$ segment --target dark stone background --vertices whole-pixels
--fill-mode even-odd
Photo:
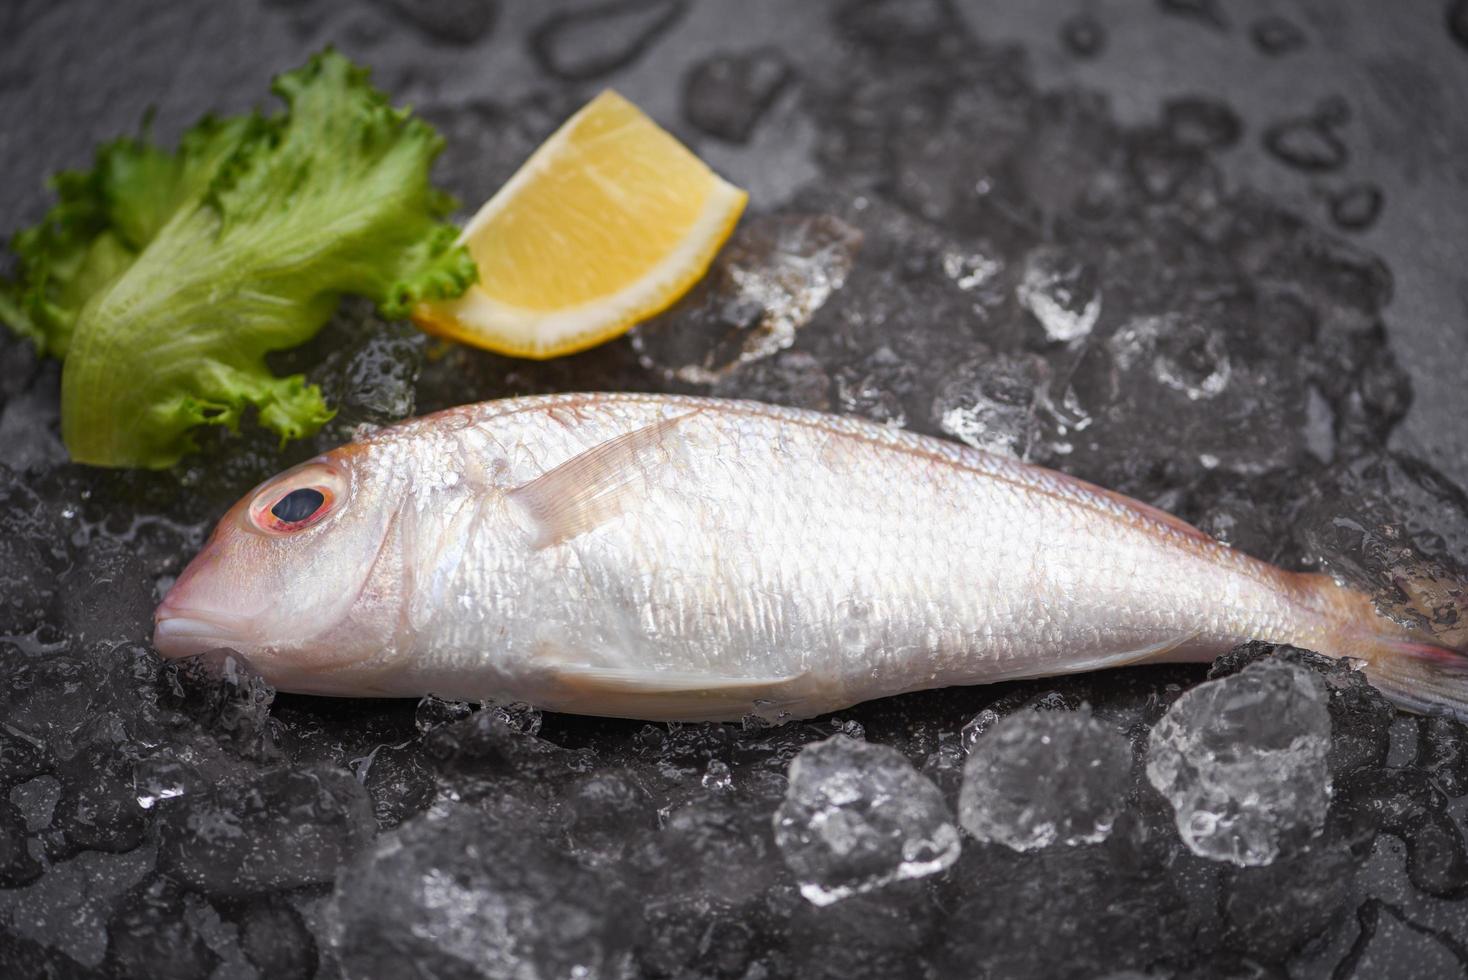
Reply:
[[[471,206],[487,197],[562,119],[603,86],[616,86],[752,195],[751,215],[709,282],[634,338],[542,366],[437,346],[350,303],[318,342],[281,360],[319,381],[343,413],[314,443],[280,450],[258,435],[219,439],[174,474],[103,474],[66,465],[54,430],[57,371],[8,338],[0,343],[0,823],[0,974],[7,976],[561,976],[579,964],[623,976],[1443,976],[1468,972],[1465,732],[1457,723],[1393,716],[1368,690],[1344,688],[1333,697],[1335,798],[1323,838],[1270,868],[1235,870],[1190,855],[1144,778],[1107,844],[1018,855],[971,842],[949,873],[817,910],[801,901],[768,832],[788,761],[801,745],[842,728],[897,747],[955,799],[963,723],[987,706],[1000,713],[1089,701],[1136,744],[1198,670],[1171,668],[911,696],[768,732],[729,726],[646,726],[447,705],[277,697],[243,666],[162,667],[145,645],[152,604],[225,507],[258,479],[349,435],[352,426],[469,400],[533,391],[642,388],[736,395],[837,410],[1000,445],[1167,507],[1262,558],[1334,571],[1373,591],[1386,609],[1461,642],[1468,477],[1468,112],[1468,4],[1102,0],[1091,2],[514,3],[316,0],[165,4],[21,1],[0,9],[0,229],[20,228],[44,213],[43,179],[157,108],[155,133],[167,142],[201,113],[264,104],[267,80],[329,42],[374,68],[378,85],[428,115],[449,137],[439,179]],[[850,259],[842,249],[806,254],[838,218],[865,236],[848,276],[785,352],[732,364],[778,309],[729,295],[731,262],[779,276],[789,254],[826,273]],[[1062,273],[1057,301],[1102,309],[1089,337],[1054,343],[1015,296],[1038,255]]]

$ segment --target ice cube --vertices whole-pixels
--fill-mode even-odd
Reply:
[[[106,963],[109,975],[131,978],[138,977],[179,978],[209,976],[220,959],[185,917],[185,897],[178,885],[162,877],[152,877],[139,885],[124,899],[107,923],[109,941]]]
[[[491,794],[502,794],[513,784],[535,794],[553,794],[555,786],[590,768],[586,753],[570,751],[534,735],[540,725],[540,713],[521,705],[491,706],[479,710],[465,719],[433,728],[424,736],[423,745],[438,771],[441,792],[451,798],[467,800]]]
[[[1048,370],[1044,361],[1035,356],[991,355],[987,352],[955,367],[943,380],[933,400],[932,419],[939,429],[978,449],[1024,459],[1038,431],[1036,411]]]
[[[225,647],[186,658],[170,660],[163,669],[163,702],[189,716],[217,738],[245,757],[260,759],[274,758],[276,754],[270,710],[276,691],[242,654]]]
[[[13,888],[27,884],[39,877],[43,869],[32,853],[27,823],[24,814],[7,799],[0,797],[0,887]]]
[[[1033,314],[1050,341],[1067,342],[1089,335],[1101,312],[1101,288],[1096,270],[1074,253],[1056,246],[1039,246],[1027,255],[1022,279],[1016,289],[1017,300]]]
[[[341,877],[326,915],[346,978],[397,976],[550,978],[610,976],[612,961],[629,944],[631,903],[557,849],[520,828],[506,829],[467,805],[451,805],[446,811],[422,815],[382,838]]]
[[[282,901],[249,905],[239,917],[239,943],[246,958],[257,967],[262,978],[299,978],[306,980],[317,975],[318,953],[316,943],[299,913]]]
[[[655,809],[634,773],[623,769],[605,769],[589,774],[574,783],[565,795],[567,831],[583,861],[593,864],[609,863],[621,857],[631,844],[655,825]]]
[[[59,971],[53,975],[67,977],[96,975],[109,942],[105,924],[119,898],[153,870],[154,855],[150,847],[139,847],[124,855],[89,851],[45,867],[43,876],[26,886],[0,888],[0,976],[51,976],[48,971],[17,969],[9,957],[12,939],[24,939],[45,948],[45,960],[72,959],[94,970]]]
[[[838,735],[803,749],[790,767],[787,796],[774,815],[775,840],[786,863],[800,881],[801,894],[815,905],[824,905],[896,881],[938,873],[957,860],[961,844],[952,816],[940,790],[897,750]]]
[[[1108,837],[1130,786],[1132,755],[1127,738],[1093,717],[1089,704],[1072,711],[1021,712],[1002,719],[976,740],[965,765],[963,786],[959,800],[959,820],[965,830],[981,841],[999,843],[1017,851],[1032,850],[1059,842],[1069,845],[1098,842]]]
[[[844,366],[835,376],[836,401],[842,412],[861,415],[871,420],[896,427],[906,426],[908,418],[905,403],[913,395],[916,388],[917,367],[884,344],[860,363]]]
[[[353,765],[356,774],[372,798],[374,813],[380,830],[397,826],[424,809],[431,803],[436,793],[436,785],[432,772],[418,744],[406,743],[398,745],[379,745]]]
[[[832,215],[779,214],[754,217],[742,223],[703,281],[667,314],[640,326],[631,337],[643,365],[662,368],[670,377],[689,383],[711,384],[739,366],[776,354],[792,345],[798,332],[845,282],[863,238],[859,231]]]
[[[56,773],[61,789],[52,817],[52,825],[47,837],[47,850],[54,861],[86,849],[120,853],[134,849],[143,842],[149,820],[145,810],[139,806],[134,784],[132,762],[125,756],[125,746],[106,739],[99,739],[89,743],[59,766]]]
[[[368,794],[351,774],[339,769],[278,769],[269,770],[253,778],[229,781],[205,793],[188,792],[176,798],[159,801],[153,809],[159,814],[159,869],[168,875],[210,895],[234,898],[289,888],[332,882],[340,866],[369,841],[376,830]]]
[[[419,733],[426,733],[439,726],[465,720],[473,714],[475,708],[468,702],[443,699],[431,694],[421,699],[415,711],[414,724]]]
[[[1281,660],[1267,659],[1251,665],[1238,674],[1206,682],[1184,693],[1156,725],[1149,739],[1147,773],[1150,782],[1173,806],[1177,829],[1188,847],[1197,855],[1242,866],[1266,865],[1321,831],[1332,787],[1327,764],[1331,727],[1324,686],[1309,670]]]
[[[119,538],[97,535],[79,552],[77,564],[61,576],[58,582],[61,594],[62,614],[68,631],[81,640],[140,640],[151,635],[152,618],[156,601],[153,577],[148,574],[134,544]]]
[[[9,793],[11,800],[21,806],[23,813],[27,808],[24,801],[34,798],[40,788],[37,784],[42,782],[54,788],[56,780],[43,774],[55,765],[38,741],[23,736],[0,722],[0,799],[4,799],[4,794]],[[32,821],[28,815],[25,822],[43,826],[49,823],[51,808],[54,804],[54,793],[49,793],[52,802],[46,807],[44,820],[39,819]]]
[[[780,870],[768,832],[770,807],[761,801],[736,795],[700,791],[692,800],[660,814],[662,827],[656,835],[638,843],[630,862],[646,882],[648,891],[676,902],[749,907],[778,883]]]
[[[414,413],[416,384],[421,370],[427,344],[425,335],[407,325],[383,322],[374,309],[355,301],[341,311],[328,328],[336,345],[311,375],[311,380],[321,386],[336,414],[330,426],[330,445],[321,448],[333,448],[359,424],[385,424],[398,421]]]

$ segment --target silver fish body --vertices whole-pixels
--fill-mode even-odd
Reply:
[[[625,717],[690,720],[802,717],[905,691],[1071,672],[1152,660],[1206,660],[1248,638],[1287,642],[1330,654],[1373,659],[1383,636],[1403,644],[1403,630],[1377,617],[1366,599],[1322,576],[1285,572],[1234,550],[1159,511],[1055,472],[857,419],[742,402],[650,395],[589,394],[534,397],[466,406],[385,429],[261,486],[235,508],[160,608],[156,644],[167,655],[224,645],[242,650],[282,689],[351,696],[402,695],[528,701],[546,708]],[[280,525],[268,507],[307,482],[327,500],[320,518],[299,527]]]

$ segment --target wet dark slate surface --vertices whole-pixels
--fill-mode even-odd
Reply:
[[[1390,612],[1464,643],[1468,486],[1468,43],[1462,3],[999,2],[720,3],[637,0],[573,4],[315,0],[149,6],[74,1],[7,4],[0,24],[0,229],[20,228],[47,207],[41,181],[157,107],[156,132],[170,139],[204,110],[240,111],[264,96],[267,79],[328,42],[375,68],[377,84],[427,114],[449,138],[439,180],[471,205],[490,195],[557,123],[603,86],[616,86],[752,194],[751,212],[708,280],[666,316],[604,349],[539,366],[437,345],[350,303],[317,342],[281,361],[310,370],[342,413],[314,443],[279,450],[258,435],[218,441],[172,474],[101,473],[67,466],[56,435],[57,370],[6,336],[0,355],[0,975],[169,977],[936,976],[1432,977],[1468,972],[1468,739],[1458,723],[1397,715],[1357,678],[1291,653],[1329,704],[1331,801],[1315,838],[1294,829],[1272,864],[1242,867],[1185,848],[1168,804],[1145,775],[1151,730],[1204,669],[1164,668],[904,697],[784,728],[640,725],[435,702],[341,702],[275,694],[238,659],[163,666],[145,645],[152,605],[225,507],[256,481],[369,423],[484,397],[571,389],[708,391],[852,413],[1027,456],[1164,506],[1252,553],[1291,567],[1325,567],[1371,591]],[[838,733],[897,749],[946,800],[890,822],[925,834],[958,819],[964,754],[1003,716],[1080,707],[1132,746],[1133,773],[1086,789],[1106,839],[1020,852],[967,837],[952,866],[818,907],[802,897],[771,822],[800,748]],[[1044,764],[1043,746],[1012,727],[985,763],[996,772]],[[829,880],[861,880],[866,865],[840,865]],[[892,769],[858,788],[912,780]],[[1243,727],[1262,741],[1277,718]]]

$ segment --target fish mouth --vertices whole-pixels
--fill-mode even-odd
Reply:
[[[224,647],[239,649],[243,634],[237,624],[223,623],[219,615],[200,611],[171,609],[164,605],[156,612],[153,645],[162,656],[169,658],[185,657]]]

